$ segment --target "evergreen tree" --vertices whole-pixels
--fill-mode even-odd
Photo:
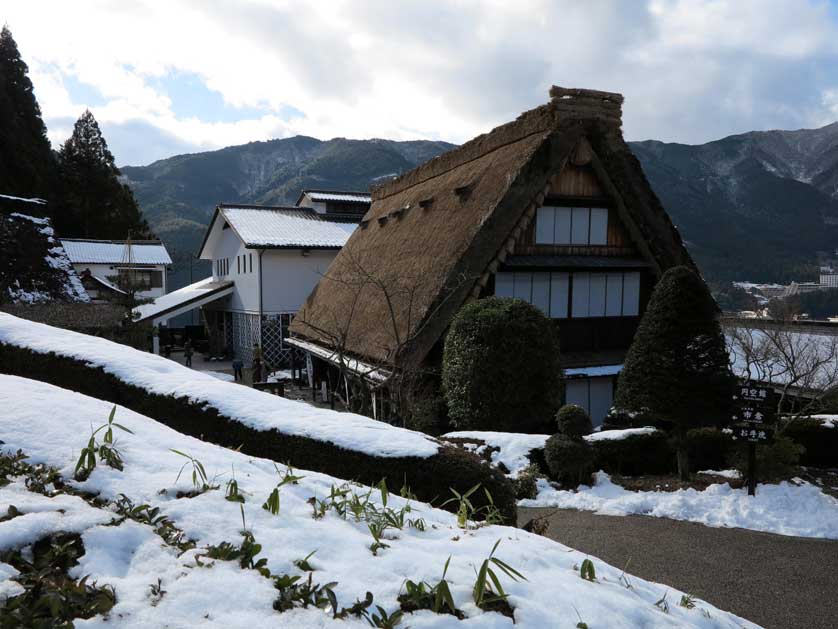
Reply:
[[[692,427],[725,423],[730,416],[734,379],[729,366],[729,356],[719,322],[716,305],[703,280],[689,268],[681,266],[668,270],[657,284],[629,351],[619,378],[614,404],[618,411],[644,412],[671,425],[678,455],[678,473],[683,480],[690,476],[685,434]]]
[[[119,181],[120,172],[92,113],[87,109],[76,122],[71,137],[63,144],[59,153],[59,168],[61,184],[62,209],[55,217],[55,227],[63,236],[111,239],[123,239],[130,235],[135,238],[150,237],[150,230],[142,215],[130,188]]]
[[[0,32],[0,192],[11,195],[50,198],[55,182],[55,161],[38,104],[34,95],[32,83],[28,76],[28,67],[21,57],[16,44],[8,27],[4,26]]]

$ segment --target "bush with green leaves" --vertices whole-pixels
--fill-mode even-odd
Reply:
[[[622,411],[647,413],[669,424],[675,441],[679,476],[685,480],[689,478],[690,468],[686,435],[689,429],[705,425],[722,425],[729,421],[735,380],[730,370],[728,349],[718,319],[719,311],[704,281],[691,268],[680,266],[666,270],[655,288],[629,350],[617,385],[614,406]]]
[[[831,468],[838,468],[838,426],[834,427],[826,426],[820,419],[798,418],[787,423],[782,432],[788,437],[805,448],[800,458],[800,463],[809,466]]]
[[[100,460],[109,466],[120,471],[124,468],[121,454],[114,442],[113,429],[117,428],[129,434],[133,434],[130,429],[114,421],[116,410],[115,404],[111,410],[107,422],[92,431],[87,446],[83,448],[75,468],[74,475],[77,480],[85,480],[96,467],[96,455],[98,454]],[[96,435],[104,429],[103,439],[101,445],[96,439]]]
[[[443,389],[447,400],[450,422],[455,428],[520,432],[543,432],[559,406],[561,373],[558,340],[553,322],[537,308],[521,300],[490,297],[465,305],[454,318],[445,340],[442,371]]]
[[[777,435],[773,444],[756,447],[756,475],[759,482],[779,480],[790,476],[796,473],[801,455],[805,452],[805,448],[784,435]],[[748,470],[748,444],[742,444],[732,450],[731,459],[734,468],[745,478]]]
[[[513,485],[515,489],[515,494],[517,499],[535,499],[537,496],[537,481],[540,471],[537,465],[530,465],[519,472],[517,477],[513,479]]]
[[[560,408],[556,416],[556,420],[558,425],[558,432],[574,439],[580,439],[585,435],[590,434],[593,430],[592,422],[587,412],[580,406],[573,404],[569,404]]]
[[[553,478],[568,487],[576,487],[582,484],[589,484],[594,467],[594,454],[591,446],[583,440],[572,439],[562,434],[555,434],[548,439],[545,445],[545,460]]]
[[[697,470],[720,470],[725,468],[730,455],[730,451],[734,444],[731,436],[714,427],[703,427],[690,430],[687,434],[687,443],[691,465]]]

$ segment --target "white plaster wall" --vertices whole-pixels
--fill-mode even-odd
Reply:
[[[300,250],[267,250],[263,257],[263,312],[297,312],[338,253],[338,250],[310,250],[309,255],[303,256]]]

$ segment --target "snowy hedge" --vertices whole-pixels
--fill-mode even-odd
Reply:
[[[406,485],[422,500],[443,500],[451,495],[451,487],[462,493],[480,482],[508,518],[515,515],[514,495],[510,482],[471,453],[440,443],[421,433],[406,430],[354,414],[320,409],[234,384],[223,382],[164,358],[109,341],[24,320],[0,312],[0,370],[6,373],[30,377],[119,404],[162,422],[182,432],[251,454],[373,485],[385,477],[392,487]],[[485,500],[482,492],[473,496],[479,507]]]

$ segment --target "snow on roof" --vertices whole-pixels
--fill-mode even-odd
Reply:
[[[425,458],[436,455],[440,443],[425,434],[402,428],[355,414],[312,407],[305,403],[287,399],[234,383],[222,382],[207,374],[196,371],[168,359],[104,339],[21,319],[0,311],[0,343],[26,348],[37,353],[50,353],[72,358],[103,369],[123,381],[154,394],[186,397],[199,404],[215,408],[222,414],[255,430],[264,431],[275,429],[284,434],[309,438],[379,457],[414,457]]]
[[[88,276],[90,279],[102,285],[106,288],[124,295],[127,294],[125,290],[121,289],[120,287],[113,283],[103,278],[96,276],[91,273]]]
[[[314,211],[306,208],[277,208],[233,207],[221,206],[220,212],[242,240],[247,247],[270,248],[342,248],[357,226],[357,223],[333,221],[323,218]]]
[[[361,203],[371,204],[371,194],[364,192],[330,191],[309,190],[304,190],[302,194],[307,196],[313,201]]]
[[[139,315],[139,321],[159,316],[167,311],[183,306],[190,302],[198,300],[232,288],[234,282],[228,281],[213,281],[213,277],[209,277],[156,298],[152,302],[140,305],[134,308],[134,313]]]
[[[0,194],[0,198],[8,200],[15,201],[30,203],[40,205],[46,205],[46,200],[39,198],[25,198],[9,195],[4,194]]]
[[[129,259],[125,241],[77,239],[60,239],[71,261],[75,264],[83,263],[100,264],[114,264],[127,263]],[[159,241],[131,241],[130,261],[136,264],[170,265],[172,261],[163,243]]]
[[[424,520],[424,528],[388,529],[385,547],[372,556],[367,521],[331,514],[313,519],[310,498],[327,499],[332,487],[346,488],[380,512],[385,508],[380,493],[327,475],[304,470],[293,470],[300,480],[282,486],[279,516],[259,507],[279,482],[275,463],[190,437],[118,405],[114,419],[134,434],[116,431],[124,468],[120,471],[99,463],[85,481],[66,483],[111,504],[125,496],[135,505],[149,504],[197,545],[182,553],[148,524],[117,516],[112,509],[57,490],[48,497],[29,490],[21,477],[0,488],[0,504],[14,504],[22,515],[0,524],[0,548],[23,548],[56,531],[80,532],[85,549],[70,575],[114,587],[116,604],[106,616],[96,616],[86,623],[124,628],[273,626],[357,629],[368,623],[350,616],[341,620],[316,605],[280,612],[273,608],[278,595],[273,580],[234,561],[210,560],[207,547],[225,542],[239,547],[245,527],[261,547],[253,562],[264,560],[271,573],[306,577],[295,561],[309,555],[314,582],[331,584],[340,608],[373,594],[375,604],[391,613],[398,608],[405,578],[436,582],[450,556],[446,577],[455,605],[468,616],[462,622],[448,614],[435,614],[428,610],[406,613],[402,625],[435,629],[458,627],[512,627],[512,621],[498,613],[480,610],[472,601],[474,570],[501,539],[494,555],[520,571],[527,580],[514,581],[497,571],[515,609],[515,626],[525,629],[576,625],[575,607],[591,627],[682,627],[726,629],[757,629],[754,624],[695,598],[695,610],[672,604],[667,615],[654,605],[666,595],[677,602],[683,592],[630,575],[631,589],[620,584],[621,570],[594,557],[598,581],[593,584],[579,578],[578,566],[588,556],[542,536],[492,524],[463,532],[453,514],[390,493],[386,506],[397,511],[410,504],[409,518]],[[51,465],[69,482],[80,449],[86,445],[92,427],[106,423],[112,404],[37,381],[0,374],[0,430],[3,452],[24,451],[30,463]],[[177,474],[185,460],[170,449],[187,453],[200,461],[216,488],[194,497],[176,497],[193,489],[190,473]],[[244,503],[225,500],[224,482],[236,477]],[[0,587],[15,589],[10,567],[0,563]],[[148,588],[158,580],[165,596],[151,596]],[[219,388],[246,387],[215,381]]]

